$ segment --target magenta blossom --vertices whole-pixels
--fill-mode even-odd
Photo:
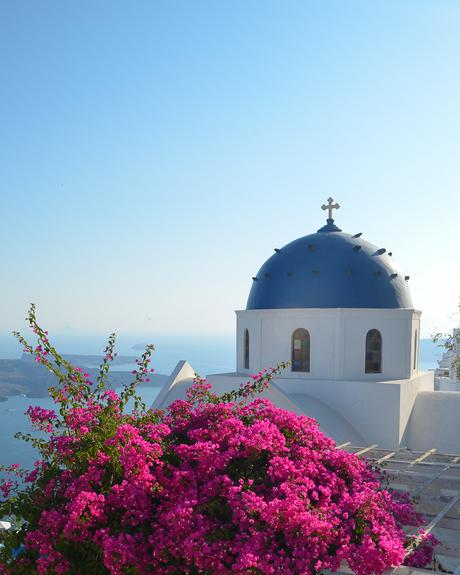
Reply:
[[[321,432],[315,420],[277,408],[267,400],[254,398],[285,365],[258,373],[239,389],[219,397],[212,393],[210,385],[198,377],[184,400],[177,400],[164,411],[147,410],[135,393],[135,386],[148,374],[151,349],[146,351],[137,365],[135,382],[118,396],[107,387],[105,381],[109,361],[114,357],[113,338],[105,353],[98,382],[92,387],[83,373],[66,364],[58,387],[51,392],[61,413],[33,408],[28,412],[35,426],[50,433],[49,441],[39,444],[42,459],[25,479],[27,483],[19,498],[9,497],[12,486],[3,482],[0,516],[9,514],[24,518],[24,529],[1,536],[5,546],[0,551],[0,575],[69,575],[86,573],[120,575],[318,575],[328,570],[336,572],[343,561],[358,575],[379,575],[406,560],[409,564],[428,564],[436,541],[420,532],[409,538],[403,528],[421,523],[409,498],[386,491],[375,471],[355,455],[336,448],[335,443]],[[33,317],[32,325],[41,340],[40,358],[55,353]],[[135,399],[134,413],[124,412],[129,397]],[[21,546],[22,553],[11,559],[12,550]]]

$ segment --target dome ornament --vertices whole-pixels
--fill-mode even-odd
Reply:
[[[329,197],[327,201],[329,201],[327,205],[324,204],[321,206],[322,210],[328,210],[328,220],[332,219],[332,210],[335,209],[339,209],[340,205],[337,203],[334,204],[334,202],[333,198]]]
[[[343,231],[334,224],[334,220],[332,217],[332,210],[341,208],[338,203],[334,203],[334,199],[330,196],[327,201],[328,203],[321,206],[321,210],[328,210],[327,225],[318,230],[318,232],[338,232]]]

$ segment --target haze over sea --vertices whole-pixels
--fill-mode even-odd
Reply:
[[[149,343],[154,344],[155,350],[152,360],[152,364],[157,373],[170,374],[179,360],[186,359],[191,363],[195,370],[201,374],[230,371],[234,370],[235,358],[235,334],[184,334],[178,335],[168,334],[123,333],[117,336],[116,350],[119,355],[137,357],[141,355],[143,346]],[[50,333],[51,342],[61,354],[102,355],[109,334],[98,333],[72,332],[67,332]],[[12,335],[4,332],[0,334],[0,359],[18,359],[22,353],[21,347]],[[28,340],[29,334],[25,329],[23,334]]]
[[[135,358],[142,353],[142,349],[132,349],[140,344],[153,343],[156,348],[152,361],[152,365],[157,373],[169,374],[180,359],[187,359],[195,370],[202,375],[221,372],[233,371],[235,363],[235,339],[233,334],[223,334],[151,335],[131,333],[118,336],[117,352],[121,355],[131,355]],[[31,398],[20,396],[15,396],[0,404],[0,465],[5,464],[18,463],[29,469],[36,458],[30,444],[14,439],[14,434],[19,431],[27,432],[32,430],[24,413],[29,405],[39,405],[48,409],[55,408],[51,398]],[[106,336],[102,334],[78,333],[59,333],[50,338],[60,353],[92,355],[100,355],[105,346]],[[429,340],[423,338],[420,342],[420,370],[428,370],[437,367],[437,360],[443,351]],[[0,359],[18,359],[22,352],[21,348],[10,334],[0,333]],[[159,387],[147,387],[139,390],[146,405],[151,405],[159,391]],[[118,371],[124,366],[117,366]]]

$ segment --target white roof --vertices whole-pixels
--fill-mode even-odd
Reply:
[[[460,454],[439,454],[435,448],[424,452],[418,452],[402,448],[393,451],[379,448],[375,445],[364,447],[356,447],[348,443],[337,446],[368,459],[369,463],[378,463],[386,469],[390,488],[409,493],[415,501],[417,511],[424,515],[426,522],[423,527],[426,533],[433,533],[441,543],[435,550],[434,565],[435,571],[428,571],[423,569],[402,567],[392,572],[396,575],[417,575],[425,573],[452,573],[460,575]],[[341,573],[346,574],[351,573],[345,568]]]

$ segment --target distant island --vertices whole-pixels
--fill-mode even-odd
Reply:
[[[11,396],[24,395],[30,397],[46,397],[48,393],[48,388],[57,384],[56,379],[43,365],[36,363],[30,355],[24,354],[20,359],[0,359],[0,402],[5,401]],[[96,381],[98,373],[97,367],[102,361],[102,356],[66,354],[62,357],[77,367],[82,367],[89,374],[92,381]],[[120,371],[110,370],[108,379],[109,385],[113,388],[129,384],[133,379],[132,371]],[[142,387],[163,387],[169,376],[161,374],[151,374],[150,381],[142,383]],[[127,365],[134,364],[135,356],[115,356],[112,365]]]

